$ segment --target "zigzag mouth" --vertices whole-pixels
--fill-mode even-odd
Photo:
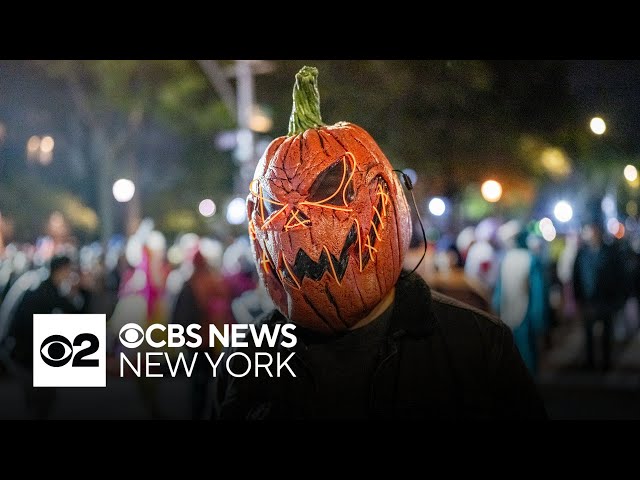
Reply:
[[[295,288],[300,289],[304,278],[307,277],[315,281],[321,280],[326,271],[340,284],[346,272],[349,260],[351,247],[355,245],[354,259],[360,263],[360,272],[364,269],[372,258],[372,252],[376,252],[375,245],[380,238],[381,214],[386,211],[389,188],[383,177],[378,175],[376,187],[379,198],[367,237],[361,239],[358,233],[358,224],[355,220],[346,237],[338,259],[324,247],[317,261],[314,261],[301,247],[297,253],[293,265],[288,264],[281,252],[278,259],[277,270],[270,270],[281,284],[285,282]],[[274,265],[273,261],[269,258],[270,264]]]
[[[279,263],[278,270],[282,278],[299,289],[305,276],[316,281],[321,279],[325,272],[328,272],[340,283],[347,269],[349,258],[349,249],[357,240],[357,234],[356,225],[354,222],[347,235],[340,254],[339,259],[329,253],[325,246],[317,262],[310,258],[309,256],[302,248],[298,250],[293,265],[289,265],[281,254]]]

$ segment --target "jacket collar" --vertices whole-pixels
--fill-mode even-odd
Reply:
[[[429,335],[434,331],[435,323],[435,319],[432,309],[432,299],[431,290],[423,278],[414,272],[408,275],[406,271],[403,271],[396,285],[396,294],[394,304],[394,308],[389,335],[396,337],[405,333],[414,336],[424,336]]]
[[[414,272],[408,275],[404,270],[396,284],[396,291],[390,328],[388,336],[396,338],[406,334],[413,336],[426,336],[431,334],[434,330],[436,320],[432,310],[432,299],[431,290],[423,278]],[[268,317],[267,323],[283,323],[288,320],[276,309]]]

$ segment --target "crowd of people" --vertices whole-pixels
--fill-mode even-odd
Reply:
[[[55,389],[33,389],[30,374],[32,358],[32,317],[34,313],[104,313],[107,317],[107,372],[119,375],[118,355],[122,348],[117,336],[122,326],[132,322],[145,326],[154,323],[209,324],[248,323],[275,306],[260,284],[247,235],[226,241],[189,233],[176,236],[171,245],[148,218],[142,221],[137,231],[127,238],[115,238],[105,247],[97,242],[80,247],[68,238],[41,237],[33,244],[9,243],[0,253],[0,374],[20,379],[29,409],[36,418],[47,418],[55,399]],[[534,377],[539,371],[542,350],[550,348],[555,328],[572,321],[581,321],[584,329],[584,369],[605,371],[611,368],[616,325],[622,325],[622,336],[634,335],[638,327],[638,312],[625,307],[640,295],[640,244],[632,237],[617,238],[606,230],[600,218],[591,221],[548,242],[531,224],[489,218],[456,232],[444,232],[436,242],[414,242],[405,259],[405,269],[412,270],[419,262],[426,247],[427,253],[417,270],[433,289],[498,316],[512,329],[519,352]],[[191,377],[191,409],[193,418],[207,418],[211,381],[210,369],[201,354]],[[137,377],[142,398],[154,416],[161,416],[154,382]],[[210,353],[217,356],[222,346],[214,344]]]

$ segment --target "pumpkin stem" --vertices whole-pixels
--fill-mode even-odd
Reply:
[[[294,136],[299,134],[310,128],[317,128],[326,125],[322,122],[320,110],[320,98],[317,84],[318,68],[305,66],[295,76],[296,80],[293,90],[293,104],[292,111],[289,122],[289,128],[287,136]]]

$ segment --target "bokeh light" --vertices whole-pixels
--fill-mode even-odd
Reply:
[[[556,230],[552,220],[547,217],[542,218],[538,224],[542,238],[548,242],[553,241],[556,237]]]
[[[626,165],[624,169],[624,176],[627,181],[631,182],[635,181],[638,177],[638,172],[636,167],[632,165]]]
[[[50,136],[47,136],[43,137],[39,144],[41,151],[45,153],[49,153],[53,151],[55,143],[52,137]]]
[[[561,200],[555,205],[554,210],[554,215],[558,221],[565,223],[571,220],[573,216],[573,209],[567,201]]]
[[[235,197],[229,204],[227,208],[226,218],[229,223],[233,225],[238,225],[243,223],[246,219],[246,207],[245,200],[239,197]]]
[[[213,216],[216,212],[216,203],[212,200],[207,198],[201,201],[198,208],[200,214],[205,217],[209,217]]]
[[[494,203],[499,201],[502,195],[503,190],[501,184],[494,180],[487,180],[482,184],[481,188],[481,192],[484,199],[489,202]]]
[[[590,124],[590,128],[592,132],[598,135],[602,135],[606,130],[606,124],[604,120],[600,117],[595,117],[591,119]]]
[[[122,203],[128,202],[132,199],[135,192],[135,186],[133,182],[128,179],[122,178],[114,182],[112,190],[114,198],[119,202]]]
[[[444,214],[446,210],[446,205],[442,198],[438,197],[433,197],[428,205],[429,210],[432,215],[436,216],[440,216]]]
[[[41,141],[39,136],[33,136],[30,137],[27,143],[27,148],[28,152],[32,154],[36,152],[40,149],[40,145]]]

